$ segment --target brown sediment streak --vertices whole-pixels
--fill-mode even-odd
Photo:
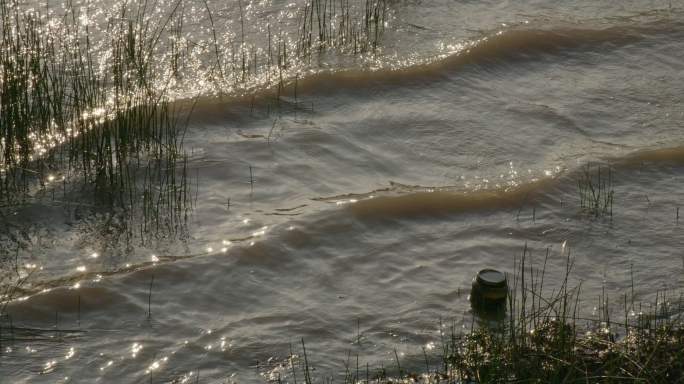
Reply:
[[[184,255],[157,255],[157,261],[146,261],[119,267],[113,270],[91,271],[82,273],[63,276],[56,278],[41,280],[32,280],[30,285],[14,286],[0,285],[0,292],[10,292],[10,297],[0,297],[0,307],[7,303],[13,303],[19,301],[23,298],[30,297],[43,292],[47,293],[54,289],[72,287],[77,283],[81,283],[88,284],[92,282],[96,282],[104,278],[129,274],[145,270],[152,267],[161,266],[188,259],[192,259],[201,256],[216,255],[220,252],[204,252]],[[251,235],[246,236],[230,238],[229,241],[235,244],[243,243],[254,239],[258,236]]]
[[[0,306],[5,303],[17,301],[20,298],[34,295],[43,292],[48,292],[53,289],[64,287],[69,287],[81,282],[86,283],[100,280],[102,278],[130,273],[145,269],[159,264],[168,263],[191,258],[199,256],[204,254],[195,254],[191,255],[171,256],[159,256],[159,261],[155,262],[150,261],[124,266],[114,270],[95,271],[69,275],[56,278],[37,281],[32,280],[30,285],[11,287],[4,285],[0,285],[0,291],[7,291],[12,293],[10,298],[2,298],[0,301]]]
[[[354,69],[317,72],[297,81],[298,92],[307,93],[336,88],[362,88],[370,86],[374,83],[399,83],[416,79],[427,79],[440,76],[447,72],[469,65],[486,64],[505,60],[516,56],[531,59],[533,54],[555,53],[564,50],[609,43],[616,45],[622,45],[637,41],[650,32],[655,32],[648,28],[611,27],[603,29],[572,29],[568,28],[552,29],[514,29],[502,31],[480,39],[463,43],[461,48],[450,54],[426,60],[420,63],[408,66],[386,67],[375,69]],[[284,94],[292,93],[295,85],[291,83],[284,86]]]
[[[517,208],[527,200],[532,198],[547,186],[552,185],[554,178],[550,177],[516,187],[497,189],[486,189],[475,191],[458,192],[443,188],[436,189],[422,188],[422,190],[389,196],[376,196],[360,199],[348,205],[349,211],[358,218],[393,218],[431,216],[444,214],[474,212],[511,208]]]
[[[616,167],[629,166],[639,165],[643,163],[665,163],[684,164],[684,146],[677,147],[665,148],[638,151],[614,162]]]
[[[360,219],[370,219],[426,217],[450,214],[515,209],[538,198],[563,181],[574,180],[576,175],[585,171],[581,165],[576,169],[515,186],[465,191],[454,186],[430,187],[415,185],[408,185],[392,182],[390,186],[365,193],[351,193],[328,197],[322,197],[311,199],[318,202],[341,203],[353,215]],[[130,273],[145,269],[158,264],[164,264],[206,255],[207,253],[176,256],[158,256],[159,262],[145,262],[113,271],[91,272],[35,283],[29,287],[17,289],[12,297],[31,296],[44,290],[73,285],[78,282],[91,280],[99,275],[105,277]],[[684,146],[638,151],[619,157],[605,158],[601,162],[618,170],[630,170],[645,163],[656,164],[684,164]],[[280,214],[306,207],[306,204],[290,208],[275,209]],[[233,238],[230,242],[237,243],[253,240],[253,235],[240,238]],[[7,287],[0,286],[0,291]]]
[[[416,217],[517,208],[528,201],[532,201],[563,180],[573,179],[576,175],[585,171],[582,166],[573,171],[533,181],[512,187],[483,189],[471,191],[459,191],[452,187],[438,187],[408,186],[393,184],[391,188],[380,190],[365,194],[339,196],[320,200],[347,203],[347,208],[355,217],[368,219]],[[684,164],[684,146],[678,147],[638,151],[616,158],[605,159],[601,162],[615,169],[628,171],[635,166],[646,163],[657,164]]]
[[[336,89],[350,89],[371,87],[378,83],[402,83],[420,79],[438,78],[447,72],[471,65],[481,65],[502,63],[508,60],[522,59],[533,60],[538,55],[551,54],[574,49],[594,49],[626,45],[657,34],[681,33],[684,27],[681,23],[669,19],[657,22],[598,28],[571,26],[558,26],[546,28],[538,28],[523,26],[497,31],[479,39],[464,42],[452,53],[425,59],[417,63],[395,64],[385,63],[376,68],[368,68],[333,70],[314,70],[304,74],[291,72],[284,84],[279,84],[242,95],[211,97],[202,100],[201,104],[229,103],[242,104],[248,106],[265,98],[272,98],[276,93],[288,97],[294,95],[295,85],[299,95]]]
[[[636,27],[611,27],[602,29],[559,28],[553,29],[532,29],[524,28],[504,30],[474,41],[465,42],[457,51],[444,57],[438,57],[416,65],[396,68],[382,68],[374,70],[348,70],[316,73],[298,82],[298,88],[305,92],[328,88],[331,83],[338,87],[355,87],[367,85],[369,80],[393,82],[419,77],[428,77],[442,74],[443,72],[457,69],[467,65],[484,64],[517,56],[529,59],[531,54],[555,53],[559,51],[587,46],[588,47],[609,43],[616,45],[622,45],[637,41],[646,35],[657,32],[656,28]]]
[[[331,84],[337,87],[359,87],[368,86],[368,81],[397,82],[419,77],[439,76],[446,71],[451,71],[468,65],[485,64],[512,58],[534,59],[534,55],[551,54],[570,49],[591,49],[601,45],[623,46],[660,33],[681,32],[682,26],[671,21],[659,23],[598,28],[563,27],[541,28],[520,27],[499,31],[479,39],[463,43],[461,48],[454,52],[445,56],[429,59],[422,63],[403,67],[386,67],[373,70],[353,70],[333,71],[316,73],[298,81],[298,89],[304,92],[328,89]]]

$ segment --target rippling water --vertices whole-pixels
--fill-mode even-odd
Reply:
[[[348,355],[375,366],[393,366],[395,348],[408,365],[423,366],[422,347],[433,348],[439,342],[440,320],[469,328],[472,320],[467,294],[473,274],[487,266],[513,272],[513,260],[527,243],[537,264],[550,248],[546,272],[551,284],[563,277],[568,248],[575,259],[573,279],[581,282],[588,312],[604,288],[615,299],[630,287],[633,278],[639,300],[653,297],[659,289],[682,289],[684,232],[676,217],[684,199],[684,10],[678,1],[549,1],[392,1],[380,52],[358,55],[328,52],[287,72],[277,107],[269,78],[255,77],[241,89],[210,82],[207,73],[189,68],[176,95],[179,105],[194,97],[197,101],[185,139],[196,200],[185,236],[126,246],[102,229],[103,217],[85,208],[44,199],[4,212],[4,230],[24,229],[20,257],[41,271],[27,283],[27,297],[8,306],[14,325],[61,331],[12,341],[3,335],[0,369],[2,382],[194,382],[260,382],[290,373],[281,366],[303,337],[318,376],[342,374]],[[242,1],[247,42],[263,47],[269,22],[286,36],[295,30],[302,1]],[[585,165],[596,161],[612,165],[615,197],[612,217],[592,218],[580,210],[577,182]],[[239,2],[208,2],[214,14],[218,47],[227,55],[241,29]],[[190,41],[210,41],[204,2],[187,5],[190,21],[184,36]],[[92,26],[105,21],[108,2],[92,4]],[[159,15],[174,4],[156,3]]]

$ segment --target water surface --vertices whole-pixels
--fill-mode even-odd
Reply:
[[[347,357],[392,368],[395,349],[408,366],[423,367],[422,346],[429,351],[439,346],[440,321],[468,328],[473,323],[467,296],[473,274],[487,266],[511,272],[526,243],[537,266],[550,249],[546,270],[550,289],[563,278],[568,251],[574,259],[573,283],[581,282],[588,313],[603,290],[616,299],[635,283],[638,299],[646,301],[662,289],[682,289],[684,233],[676,214],[684,199],[684,108],[684,14],[681,3],[662,1],[537,1],[510,2],[392,1],[380,52],[359,55],[327,52],[286,73],[278,104],[268,78],[256,77],[244,89],[222,88],[200,71],[188,71],[176,95],[179,104],[198,97],[185,139],[196,201],[184,235],[125,245],[101,225],[107,214],[95,215],[87,208],[44,197],[17,208],[2,208],[7,233],[24,233],[18,255],[41,271],[25,286],[27,299],[11,303],[8,310],[15,324],[63,331],[2,344],[0,370],[8,382],[194,382],[261,382],[281,376],[292,381],[286,363],[292,347],[298,354],[303,337],[318,377],[343,374]],[[600,163],[613,167],[614,215],[596,218],[581,211],[577,183],[586,164]],[[246,40],[262,44],[268,20],[293,37],[298,9],[304,2],[243,1]],[[222,53],[241,36],[239,3],[209,2]],[[211,42],[204,3],[188,5],[187,39]],[[94,11],[93,24],[107,15]],[[107,2],[90,5],[106,10]],[[172,5],[159,3],[159,13]]]

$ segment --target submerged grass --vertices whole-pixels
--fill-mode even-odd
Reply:
[[[167,92],[174,87],[186,71],[207,73],[220,89],[237,89],[239,84],[258,77],[273,79],[279,98],[290,76],[297,82],[299,73],[284,73],[299,66],[313,51],[334,48],[343,51],[349,48],[354,54],[377,49],[386,22],[387,0],[366,0],[364,9],[346,0],[311,0],[302,7],[295,42],[280,32],[272,34],[268,24],[268,50],[247,44],[242,3],[239,2],[241,30],[238,47],[230,40],[230,51],[224,50],[226,41],[219,41],[212,9],[207,2],[203,2],[210,24],[211,38],[198,51],[213,58],[191,58],[191,43],[183,35],[186,1],[177,0],[160,21],[148,13],[152,6],[145,1],[118,4],[104,25],[92,29],[88,23],[88,9],[67,3],[60,15],[46,6],[44,10],[26,9],[16,0],[0,0],[0,156],[0,207],[24,202],[38,188],[79,179],[82,185],[90,186],[97,198],[119,206],[130,205],[134,196],[146,193],[131,193],[137,181],[137,170],[156,164],[160,171],[183,167],[186,160],[182,147],[185,127],[179,112],[172,106]],[[147,182],[163,180],[155,189],[160,190],[170,185],[165,180],[181,182],[170,186],[187,200],[181,172],[168,172],[168,175],[145,175]],[[197,68],[197,60],[209,68]],[[176,207],[177,198],[166,204]]]
[[[2,72],[0,90],[0,205],[9,206],[23,203],[36,195],[36,191],[63,186],[62,191],[66,196],[66,184],[77,186],[97,203],[130,212],[142,202],[143,222],[160,221],[161,206],[175,224],[188,202],[186,177],[176,167],[185,165],[186,158],[182,150],[183,125],[163,91],[150,83],[152,67],[147,52],[153,51],[159,32],[150,28],[143,14],[129,15],[123,7],[119,20],[110,24],[103,39],[107,39],[109,60],[106,65],[96,65],[88,27],[82,27],[76,7],[67,8],[64,17],[46,18],[37,11],[24,9],[16,2],[1,0],[0,5],[1,32],[0,61]]]
[[[213,8],[207,1],[202,2],[209,20],[211,36],[207,41],[189,41],[182,29],[194,15],[186,15],[186,0],[176,0],[166,11],[159,11],[145,0],[116,4],[96,26],[89,22],[89,9],[68,2],[55,8],[27,8],[17,0],[0,0],[0,210],[8,209],[49,196],[91,205],[111,216],[109,223],[136,223],[136,227],[118,228],[128,238],[139,235],[144,239],[151,233],[174,233],[183,228],[193,201],[188,184],[188,157],[182,146],[192,103],[172,102],[184,77],[211,82],[219,91],[249,89],[249,83],[275,85],[277,110],[280,114],[281,95],[290,79],[294,79],[295,114],[301,104],[297,99],[297,83],[302,65],[314,52],[333,48],[340,52],[360,53],[377,49],[386,22],[387,0],[365,0],[365,6],[345,0],[311,0],[302,7],[294,38],[280,31],[273,33],[268,23],[268,50],[247,42],[243,4],[239,1],[241,32],[237,42],[220,40]]]
[[[612,217],[613,211],[614,192],[613,185],[613,171],[610,166],[594,165],[588,163],[584,168],[577,181],[580,201],[580,208],[592,216],[597,217],[606,215]]]
[[[347,0],[311,0],[303,9],[299,25],[299,35],[297,41],[297,50],[300,56],[309,56],[312,52],[335,48],[346,50],[355,53],[375,52],[379,45],[387,20],[388,0],[366,0],[363,9],[358,9]],[[355,16],[358,12],[360,17]]]
[[[290,80],[294,79],[294,110],[301,108],[297,96],[297,84],[302,66],[314,50],[335,49],[339,52],[359,53],[377,49],[384,27],[387,7],[386,0],[367,0],[364,9],[347,1],[311,0],[297,12],[302,15],[294,36],[268,28],[268,49],[248,42],[243,4],[239,2],[241,31],[239,41],[225,40],[209,2],[203,1],[212,34],[207,41],[191,39],[183,29],[198,15],[185,12],[196,7],[185,0],[176,0],[163,10],[144,0],[112,4],[112,9],[91,18],[89,7],[68,2],[53,6],[46,2],[44,7],[30,8],[18,0],[0,0],[0,227],[0,303],[15,297],[15,287],[21,286],[38,266],[21,260],[20,254],[30,248],[32,227],[15,216],[21,207],[37,204],[64,205],[66,209],[81,210],[77,216],[98,219],[89,222],[100,241],[107,244],[123,244],[128,250],[133,239],[143,243],[185,235],[188,216],[197,197],[183,144],[188,122],[196,101],[180,102],[175,99],[184,93],[184,81],[203,82],[197,86],[204,92],[206,81],[219,90],[249,90],[251,86],[276,85],[277,110],[280,114],[281,94]]]
[[[158,83],[152,56],[167,23],[155,24],[146,14],[147,4],[124,5],[102,30],[95,32],[83,20],[83,9],[67,3],[61,15],[49,10],[27,9],[15,0],[0,0],[0,213],[3,230],[0,236],[0,317],[5,313],[4,305],[16,297],[21,288],[40,267],[22,259],[19,254],[30,249],[35,224],[16,214],[25,206],[48,204],[83,208],[80,217],[97,218],[97,229],[108,246],[122,246],[129,250],[131,240],[145,242],[184,235],[189,212],[192,207],[188,170],[188,157],[183,148],[183,139],[190,111],[170,102],[165,85]],[[167,21],[173,19],[176,9],[171,9]],[[95,38],[100,42],[97,50],[92,43]]]
[[[569,284],[573,262],[569,254],[565,254],[566,270],[564,279],[553,288],[545,287],[544,274],[549,255],[548,251],[541,269],[529,264],[530,253],[526,248],[517,262],[507,305],[508,313],[497,319],[483,318],[468,332],[461,331],[454,325],[449,328],[440,327],[441,340],[436,354],[430,354],[424,349],[413,357],[401,360],[395,351],[395,366],[371,369],[367,364],[359,367],[358,356],[353,370],[352,356],[348,356],[344,375],[340,375],[345,383],[395,383],[399,382],[456,383],[684,383],[684,302],[681,296],[658,293],[654,302],[644,305],[634,302],[633,292],[622,297],[623,316],[613,320],[608,298],[602,293],[594,316],[583,316],[581,309],[581,283],[571,288]],[[269,373],[268,378],[276,382],[296,382],[295,367],[299,369],[306,384],[317,382],[333,382],[337,377],[311,378],[313,370],[311,360],[303,347],[303,356],[291,354],[286,366]],[[284,376],[291,369],[293,375]]]

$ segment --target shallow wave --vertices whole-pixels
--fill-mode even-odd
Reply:
[[[536,28],[520,26],[493,33],[486,37],[465,43],[454,53],[434,58],[418,64],[400,68],[384,67],[368,70],[343,70],[314,73],[298,81],[298,93],[314,92],[347,87],[369,87],[375,82],[390,81],[405,81],[437,75],[473,64],[480,65],[510,59],[532,59],[534,55],[550,54],[570,50],[593,50],[633,43],[652,36],[684,33],[684,24],[680,21],[668,19],[652,23],[594,28],[564,27]],[[497,188],[464,189],[450,186],[430,187],[393,184],[388,188],[367,193],[318,198],[314,200],[344,204],[346,208],[355,218],[397,218],[486,211],[515,208],[555,187],[564,183],[579,172],[579,168],[550,177]],[[684,163],[684,146],[631,153],[621,158],[603,159],[616,168],[637,166],[644,162],[671,162]],[[99,274],[106,276],[124,274],[148,267],[150,263],[142,263],[112,271],[68,276],[55,280],[38,282],[20,295],[30,295],[45,289],[72,285],[83,279],[93,278]],[[226,112],[222,105],[232,102],[241,102],[248,108],[252,102],[251,98],[237,98],[209,99],[200,99],[197,108],[204,110],[197,116],[201,119],[208,117],[204,109]],[[265,215],[272,216],[305,216],[310,210],[297,211],[285,209],[275,209]],[[160,257],[162,262],[171,262],[188,257],[206,255],[204,254]],[[249,241],[251,237],[230,239],[236,243]],[[283,94],[294,91],[294,84],[289,84]],[[262,91],[262,96],[272,97],[272,91]]]
[[[678,35],[684,33],[684,22],[673,17],[667,17],[660,20],[644,23],[630,22],[626,24],[603,27],[595,27],[578,25],[566,26],[559,25],[543,26],[521,25],[492,32],[483,37],[466,41],[456,45],[450,52],[427,58],[411,60],[389,57],[380,58],[373,66],[362,68],[345,68],[312,70],[302,74],[295,70],[290,73],[284,83],[262,89],[244,96],[221,96],[218,101],[222,104],[229,103],[253,104],[258,99],[280,96],[283,102],[288,102],[286,95],[326,92],[332,89],[367,88],[377,83],[401,83],[434,77],[438,78],[444,74],[471,65],[495,65],[515,60],[533,60],[543,55],[560,54],[573,50],[588,51],[605,50],[635,43],[647,38],[662,35]],[[199,102],[201,104],[214,104],[215,96]]]
[[[461,187],[453,186],[432,186],[408,185],[392,182],[389,187],[365,193],[352,193],[327,197],[312,198],[315,201],[334,204],[342,209],[324,215],[351,214],[350,218],[361,220],[405,219],[493,211],[505,209],[517,209],[525,204],[543,200],[563,186],[574,186],[576,178],[584,171],[584,165],[571,170],[561,171],[551,176],[498,188],[483,187],[478,189],[465,190]],[[165,264],[196,257],[212,255],[211,251],[196,254],[177,256],[159,256],[156,262],[147,262],[128,266],[112,271],[86,273],[62,277],[57,279],[34,282],[29,286],[17,291],[17,296],[27,297],[44,291],[66,286],[72,286],[80,281],[133,273],[158,264]],[[645,164],[667,164],[684,165],[684,146],[678,147],[644,150],[629,153],[620,157],[597,159],[597,162],[609,166],[616,171],[630,171]],[[288,231],[281,241],[298,243],[306,242],[298,231]],[[252,235],[242,238],[230,239],[236,245],[245,244],[255,239]],[[315,219],[312,223],[302,218],[301,224],[317,226],[321,223]],[[273,213],[286,212],[292,209],[275,209]]]
[[[405,218],[488,211],[519,207],[527,202],[542,197],[551,189],[575,180],[586,169],[582,166],[567,172],[560,172],[555,175],[507,187],[491,188],[482,188],[477,190],[463,191],[451,186],[441,187],[413,186],[392,183],[391,187],[362,194],[349,194],[319,199],[347,206],[350,213],[358,219],[368,219]],[[617,171],[628,171],[634,167],[645,163],[684,164],[684,147],[674,147],[633,152],[622,157],[600,159],[600,163],[604,163]]]

